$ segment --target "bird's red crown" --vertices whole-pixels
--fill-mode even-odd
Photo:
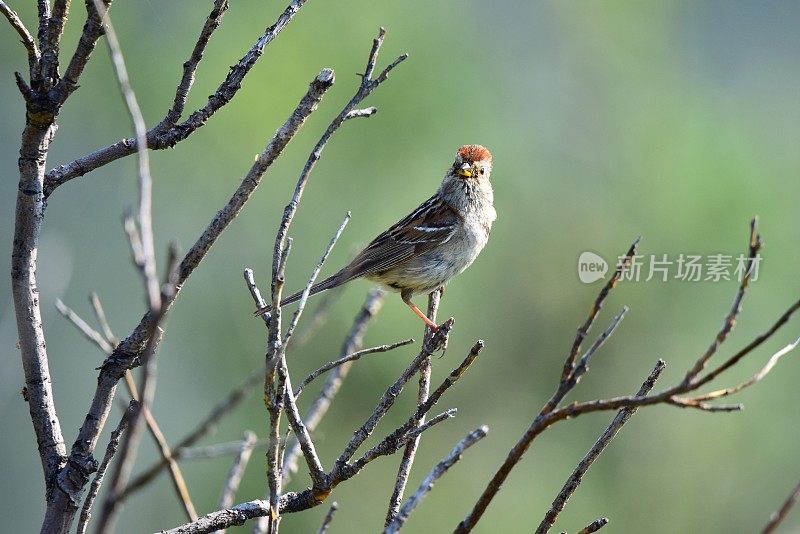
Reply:
[[[473,163],[477,161],[491,161],[492,157],[491,153],[484,147],[480,145],[464,145],[458,150],[458,154],[463,161]]]

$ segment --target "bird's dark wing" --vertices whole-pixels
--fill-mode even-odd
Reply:
[[[407,260],[437,245],[446,243],[454,234],[460,222],[460,215],[444,201],[437,193],[423,203],[409,215],[378,236],[339,273],[343,282],[362,276],[367,276],[389,270]]]

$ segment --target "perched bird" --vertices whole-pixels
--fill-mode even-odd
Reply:
[[[395,291],[399,291],[404,303],[434,331],[438,327],[410,300],[414,294],[430,293],[470,266],[487,243],[496,212],[493,206],[493,192],[490,180],[492,157],[490,152],[481,145],[465,145],[458,149],[454,163],[448,170],[436,193],[424,202],[407,216],[379,235],[345,267],[331,276],[311,287],[309,295],[333,288],[357,278],[363,277]],[[302,290],[282,300],[281,305],[295,302],[301,298]],[[256,310],[255,315],[262,315],[270,311],[271,305]]]

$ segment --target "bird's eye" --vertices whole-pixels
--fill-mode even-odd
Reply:
[[[480,169],[480,174],[483,175],[485,171],[484,169]]]

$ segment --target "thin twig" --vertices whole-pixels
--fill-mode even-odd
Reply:
[[[672,397],[662,402],[681,408],[691,408],[708,412],[734,412],[743,410],[743,404],[712,404],[679,397]]]
[[[163,122],[172,126],[179,120],[182,114],[192,86],[195,80],[195,74],[198,66],[203,57],[205,49],[213,33],[219,26],[225,13],[229,8],[229,0],[214,0],[213,8],[205,21],[189,59],[183,65],[182,77],[176,89],[172,107]]]
[[[613,275],[599,293],[593,303],[586,321],[581,325],[577,331],[576,336],[570,351],[566,359],[562,372],[561,381],[565,382],[571,377],[575,367],[575,363],[582,344],[586,336],[587,336],[611,290],[615,287],[635,255],[641,237],[637,237],[633,242],[625,255],[619,263]]]
[[[393,432],[379,443],[364,453],[364,454],[351,464],[346,466],[336,474],[337,479],[345,480],[355,475],[369,463],[382,456],[392,454],[408,443],[416,439],[423,433],[432,427],[446,420],[453,418],[457,413],[457,408],[451,408],[433,417],[429,420],[401,434]]]
[[[308,467],[310,476],[315,487],[319,487],[323,486],[327,483],[325,472],[312,440],[310,434],[299,413],[293,393],[290,378],[284,357],[278,371],[286,385],[285,393],[286,415],[293,432],[299,443]]]
[[[415,342],[413,338],[412,338],[390,344],[386,344],[365,349],[360,350],[325,364],[308,375],[297,387],[294,393],[295,397],[299,397],[301,393],[308,384],[323,374],[330,370],[340,366],[346,363],[355,361],[366,355],[377,353],[384,353],[392,350],[396,348],[408,345]]]
[[[157,277],[152,222],[152,180],[150,174],[145,125],[137,99],[131,85],[118,39],[106,7],[101,0],[93,0],[94,6],[102,21],[105,31],[110,54],[119,86],[135,131],[137,142],[137,159],[139,202],[136,235],[139,239],[132,243],[135,259],[144,279],[146,299],[150,313],[157,316],[156,324],[162,320],[167,308],[164,304],[165,298],[171,300],[173,291],[169,290],[169,296],[163,293]],[[103,532],[112,530],[117,506],[115,497],[120,494],[127,484],[134,464],[144,422],[142,412],[150,409],[155,393],[156,354],[157,342],[155,338],[157,325],[150,333],[143,359],[140,406],[131,417],[131,429],[123,442],[119,461],[113,475],[112,484],[103,508],[98,529]],[[189,518],[197,519],[192,505],[184,507]]]
[[[161,308],[161,296],[155,263],[155,255],[152,225],[152,180],[150,173],[146,134],[146,128],[139,104],[131,85],[119,42],[105,6],[101,0],[93,0],[95,8],[99,14],[104,25],[110,54],[116,75],[120,91],[123,97],[134,129],[137,142],[137,166],[139,181],[138,229],[141,242],[141,262],[137,263],[144,279],[148,298],[148,305],[152,313]]]
[[[548,511],[536,530],[536,534],[546,534],[554,524],[558,516],[564,508],[568,500],[578,487],[583,477],[589,468],[635,412],[637,407],[622,408],[595,443],[577,465],[557,495]],[[646,396],[652,389],[665,367],[664,361],[659,360],[636,394],[637,398]]]
[[[288,344],[292,336],[305,307],[311,289],[333,248],[345,229],[351,217],[349,210],[345,215],[342,222],[329,242],[320,259],[309,278],[299,301],[298,306],[293,315],[283,339],[283,344]]]
[[[116,428],[112,433],[103,458],[96,474],[93,480],[81,510],[77,530],[78,534],[85,534],[91,515],[91,509],[102,483],[109,464],[117,450],[122,436],[126,430],[133,412],[136,410],[137,401],[132,400]]]
[[[146,420],[143,414],[145,410],[149,410],[153,400],[155,391],[155,370],[156,360],[155,355],[164,332],[157,326],[156,331],[150,336],[145,353],[147,360],[145,367],[148,371],[142,373],[141,400],[131,416],[130,430],[124,437],[121,447],[120,454],[111,478],[111,484],[108,489],[98,521],[97,532],[103,534],[113,533],[116,518],[119,511],[117,496],[121,494],[127,484],[133,469]],[[187,516],[191,516],[192,509],[184,506]],[[162,299],[162,303],[166,303],[169,299]]]
[[[574,369],[570,378],[570,382],[576,384],[579,382],[581,376],[587,372],[588,368],[588,364],[592,356],[605,342],[614,332],[621,322],[628,310],[627,306],[623,306],[620,312],[614,317],[609,325],[595,340],[589,348],[580,358],[578,364]]]
[[[95,316],[101,327],[104,335],[106,339],[112,346],[116,346],[119,342],[118,338],[113,333],[98,295],[93,292],[90,295],[90,300]]]
[[[609,518],[601,517],[591,523],[576,533],[579,534],[592,534],[598,531],[609,523]]]
[[[325,534],[328,530],[331,523],[334,515],[338,509],[338,503],[333,502],[330,507],[318,531],[318,534]]]
[[[687,399],[693,401],[705,401],[720,398],[734,394],[758,382],[766,376],[783,356],[795,349],[800,343],[800,337],[798,339],[784,347],[775,353],[759,371],[746,380],[734,386],[717,390]]]
[[[283,270],[286,259],[285,254],[279,254],[276,247],[273,263],[279,269],[273,273],[273,311],[271,319],[262,318],[268,324],[270,349],[274,346],[275,353],[270,356],[268,351],[268,367],[271,359],[278,359],[277,369],[279,389],[274,392],[275,395],[285,395],[284,402],[289,423],[299,443],[315,486],[321,486],[326,483],[324,469],[317,454],[309,433],[300,416],[293,391],[286,361],[286,346],[299,320],[311,287],[335,244],[341,235],[350,218],[349,211],[334,235],[309,279],[298,308],[293,316],[284,338],[280,340],[280,290],[283,284]],[[252,280],[252,272],[245,271],[245,276],[248,287],[258,307],[263,304],[258,288]],[[277,496],[272,490],[272,477],[270,473],[270,501],[277,506]],[[273,420],[278,403],[272,402],[268,407],[271,421]],[[276,238],[276,246],[283,242],[291,243],[290,238],[279,234]],[[282,478],[282,463],[274,466],[277,478]],[[271,422],[271,439],[276,439],[277,423],[273,427]],[[277,526],[277,510],[271,514],[270,520]],[[268,369],[266,382],[274,383]],[[265,386],[265,399],[269,393],[269,389]],[[268,454],[269,462],[273,461],[273,457]],[[269,529],[274,533],[274,528]],[[276,414],[280,417],[280,411]],[[276,486],[280,489],[280,483]]]
[[[687,373],[684,379],[687,383],[692,382],[705,367],[710,358],[716,353],[719,347],[725,340],[735,325],[737,316],[741,312],[744,296],[755,267],[755,261],[762,246],[762,240],[758,230],[758,218],[753,218],[750,223],[750,234],[748,244],[748,250],[747,267],[742,277],[731,307],[723,322],[722,326],[716,335],[713,341],[704,354],[700,356],[692,367]]]
[[[60,299],[56,299],[55,304],[58,311],[66,318],[90,341],[96,345],[107,355],[112,354],[113,348],[107,340],[98,332],[90,326],[70,308],[63,303]]]
[[[419,444],[419,438],[411,441],[405,447],[398,469],[393,490],[389,500],[384,526],[388,526],[398,512],[402,502],[405,489]],[[431,376],[431,365],[430,357],[421,364],[419,372],[419,386],[417,396],[417,403],[418,407],[428,400]],[[441,288],[429,293],[427,316],[432,322],[436,323],[437,312],[442,293]],[[431,331],[426,327],[423,336],[423,346],[430,341]],[[415,422],[415,427],[424,424],[424,415]]]
[[[234,459],[225,480],[218,503],[218,508],[227,508],[233,505],[234,498],[250,456],[257,442],[257,438],[256,434],[249,430],[244,433],[243,440],[239,443],[239,449],[238,453]]]
[[[543,409],[509,452],[506,459],[487,486],[471,512],[456,528],[456,532],[463,533],[470,532],[482,515],[488,505],[494,497],[513,466],[517,464],[534,439],[555,422],[575,417],[586,413],[631,407],[646,406],[664,403],[713,411],[731,411],[739,409],[739,405],[715,407],[701,404],[693,407],[690,402],[682,404],[677,396],[696,390],[745,357],[773,335],[800,307],[800,299],[785,311],[766,332],[760,335],[718,367],[700,379],[695,379],[688,384],[684,381],[658,393],[643,397],[631,396],[618,397],[575,403],[560,408],[547,411]]]
[[[770,516],[769,520],[762,530],[762,534],[770,534],[776,530],[786,517],[791,509],[800,498],[800,484],[798,484],[792,491],[779,509]]]
[[[409,516],[433,487],[437,480],[447,472],[462,456],[465,450],[486,436],[488,431],[488,427],[484,425],[471,432],[466,436],[451,450],[449,454],[432,469],[423,480],[416,492],[410,497],[389,523],[384,530],[386,534],[398,532],[402,527]]]
[[[724,362],[712,370],[707,373],[704,377],[696,379],[692,382],[696,389],[704,385],[713,380],[722,373],[731,367],[737,364],[741,359],[749,354],[774,335],[777,330],[785,324],[800,307],[800,299],[798,299],[777,319],[769,329],[754,339],[747,345],[738,351]]]
[[[82,34],[77,44],[74,52],[61,78],[55,88],[55,93],[59,102],[64,103],[71,93],[77,89],[80,77],[100,37],[104,34],[104,30],[100,15],[93,2],[85,2],[87,15]],[[103,0],[104,10],[108,10],[111,4],[111,0]]]
[[[33,37],[16,12],[11,9],[4,1],[0,1],[0,11],[7,19],[19,36],[24,47],[26,48],[30,67],[34,67],[40,56],[39,50]]]

